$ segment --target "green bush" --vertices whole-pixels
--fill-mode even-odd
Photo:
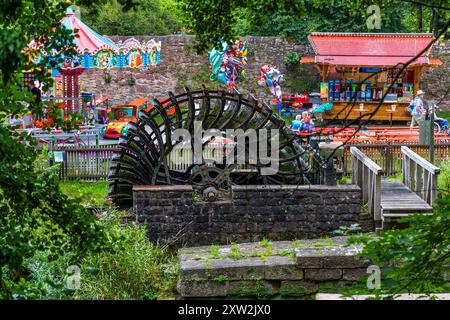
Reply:
[[[122,222],[122,213],[111,209],[98,215],[98,220],[102,227],[111,234],[116,234],[116,241],[112,242],[110,249],[90,253],[84,256],[80,256],[72,250],[63,251],[68,245],[61,240],[57,245],[61,250],[57,252],[51,247],[45,250],[39,250],[31,257],[25,260],[23,264],[27,271],[28,276],[15,281],[4,278],[4,286],[10,294],[8,297],[14,299],[154,299],[159,298],[172,299],[174,295],[174,290],[178,277],[178,266],[175,252],[171,252],[167,247],[150,243],[147,237],[147,232],[145,226],[134,223],[128,224]],[[75,290],[67,288],[66,281],[69,274],[66,269],[70,266],[76,266],[80,268],[80,288]],[[46,229],[39,227],[35,230],[35,234],[42,234]],[[3,273],[7,274],[9,270],[3,267]],[[6,296],[0,292],[0,299]],[[55,236],[48,234],[49,238]]]
[[[0,191],[0,271],[1,275],[0,286],[0,296],[5,299],[35,299],[48,296],[46,283],[39,280],[33,274],[32,263],[45,251],[51,260],[57,260],[69,251],[80,258],[90,250],[99,251],[109,248],[110,242],[116,239],[115,235],[105,230],[93,214],[83,208],[78,201],[70,199],[59,191],[57,167],[48,167],[48,153],[44,150],[36,156],[31,154],[31,150],[23,144],[18,144],[10,148],[7,158],[3,158],[5,165],[2,169]],[[21,150],[26,161],[18,161]],[[5,140],[10,138],[0,133]]]
[[[391,297],[403,292],[420,293],[426,293],[448,292],[450,288],[449,284],[445,279],[445,274],[450,273],[450,194],[442,193],[435,201],[433,215],[416,214],[400,219],[399,223],[404,223],[408,226],[403,229],[380,232],[375,236],[364,234],[350,238],[350,244],[363,244],[364,248],[362,252],[363,257],[382,268],[383,276],[380,289],[376,290],[375,294],[386,294]]]
[[[293,51],[290,51],[284,58],[284,62],[287,68],[289,69],[293,69],[299,65],[301,57],[299,54]]]

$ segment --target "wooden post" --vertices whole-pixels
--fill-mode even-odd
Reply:
[[[414,67],[414,80],[413,85],[414,97],[416,96],[418,89],[419,91],[420,82],[420,78],[422,71],[422,67],[418,66],[420,67]]]
[[[415,175],[416,173],[415,185],[414,189],[415,189],[416,194],[423,199],[424,198],[423,196],[425,193],[423,189],[424,188],[423,181],[423,168],[417,163],[415,163],[416,170]]]
[[[434,150],[435,152],[434,143],[434,103],[433,105],[429,105],[430,119],[430,133],[429,152],[429,162],[433,164],[434,164]]]
[[[322,68],[322,82],[326,82],[328,81],[328,77],[329,65],[323,65]]]
[[[377,221],[381,221],[381,174],[377,174],[376,176],[375,174],[375,184],[374,189],[375,187],[374,194],[374,220]]]

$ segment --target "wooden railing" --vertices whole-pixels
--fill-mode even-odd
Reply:
[[[361,189],[363,203],[368,203],[368,211],[373,217],[374,221],[381,221],[381,178],[383,174],[382,168],[379,166],[356,147],[351,147],[350,149],[352,160],[352,183],[358,185]]]
[[[406,144],[393,143],[395,144],[348,144],[344,146],[344,155],[342,161],[340,162],[342,171],[346,175],[350,175],[352,171],[351,154],[350,149],[353,145],[370,158],[383,169],[383,173],[387,176],[402,172],[402,159],[401,146]],[[435,144],[435,150],[434,154],[435,158],[435,164],[438,165],[444,161],[450,161],[450,143],[447,142]],[[413,151],[425,159],[428,159],[429,145],[411,144],[406,145]]]
[[[433,202],[437,195],[437,182],[440,169],[429,162],[414,152],[409,147],[403,146],[401,147],[402,157],[402,164],[403,182],[410,190],[414,192],[425,201],[432,206]]]

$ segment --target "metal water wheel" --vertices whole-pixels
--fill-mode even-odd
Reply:
[[[108,178],[110,184],[109,195],[116,205],[125,206],[132,205],[132,186],[136,184],[141,185],[157,185],[192,184],[194,188],[202,192],[206,199],[216,199],[216,191],[221,192],[233,185],[268,184],[309,184],[310,167],[307,162],[304,148],[296,142],[291,132],[285,125],[284,121],[265,104],[261,104],[253,98],[245,98],[241,95],[220,91],[201,90],[193,91],[186,89],[185,93],[175,95],[169,91],[167,98],[161,100],[153,99],[153,107],[140,112],[137,123],[129,122],[126,138],[119,144],[121,151],[114,155]],[[191,149],[195,145],[194,121],[200,121],[203,130],[212,129],[225,133],[227,129],[255,129],[258,133],[264,130],[274,129],[279,140],[278,152],[279,164],[278,170],[275,174],[263,175],[261,170],[270,166],[259,158],[251,160],[248,151],[245,155],[246,164],[238,164],[207,160],[197,164]],[[191,136],[191,141],[182,141],[173,137],[176,129],[185,129]],[[216,141],[216,137],[210,137],[201,141],[202,151]],[[245,150],[249,150],[251,145],[258,142],[246,139],[246,146]],[[274,137],[269,134],[266,139],[269,146]],[[231,151],[236,155],[237,149],[232,143]],[[174,158],[175,152],[180,152],[181,156]]]

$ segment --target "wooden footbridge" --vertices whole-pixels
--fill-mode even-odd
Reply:
[[[437,180],[439,172],[439,168],[435,166],[405,146],[401,146],[402,158],[402,164],[403,182],[392,182],[383,178],[383,169],[363,153],[357,147],[351,147],[352,163],[352,183],[357,185],[361,188],[363,203],[367,203],[369,212],[373,217],[375,224],[377,230],[387,229],[393,222],[397,218],[416,213],[431,214],[433,202],[437,194]]]

